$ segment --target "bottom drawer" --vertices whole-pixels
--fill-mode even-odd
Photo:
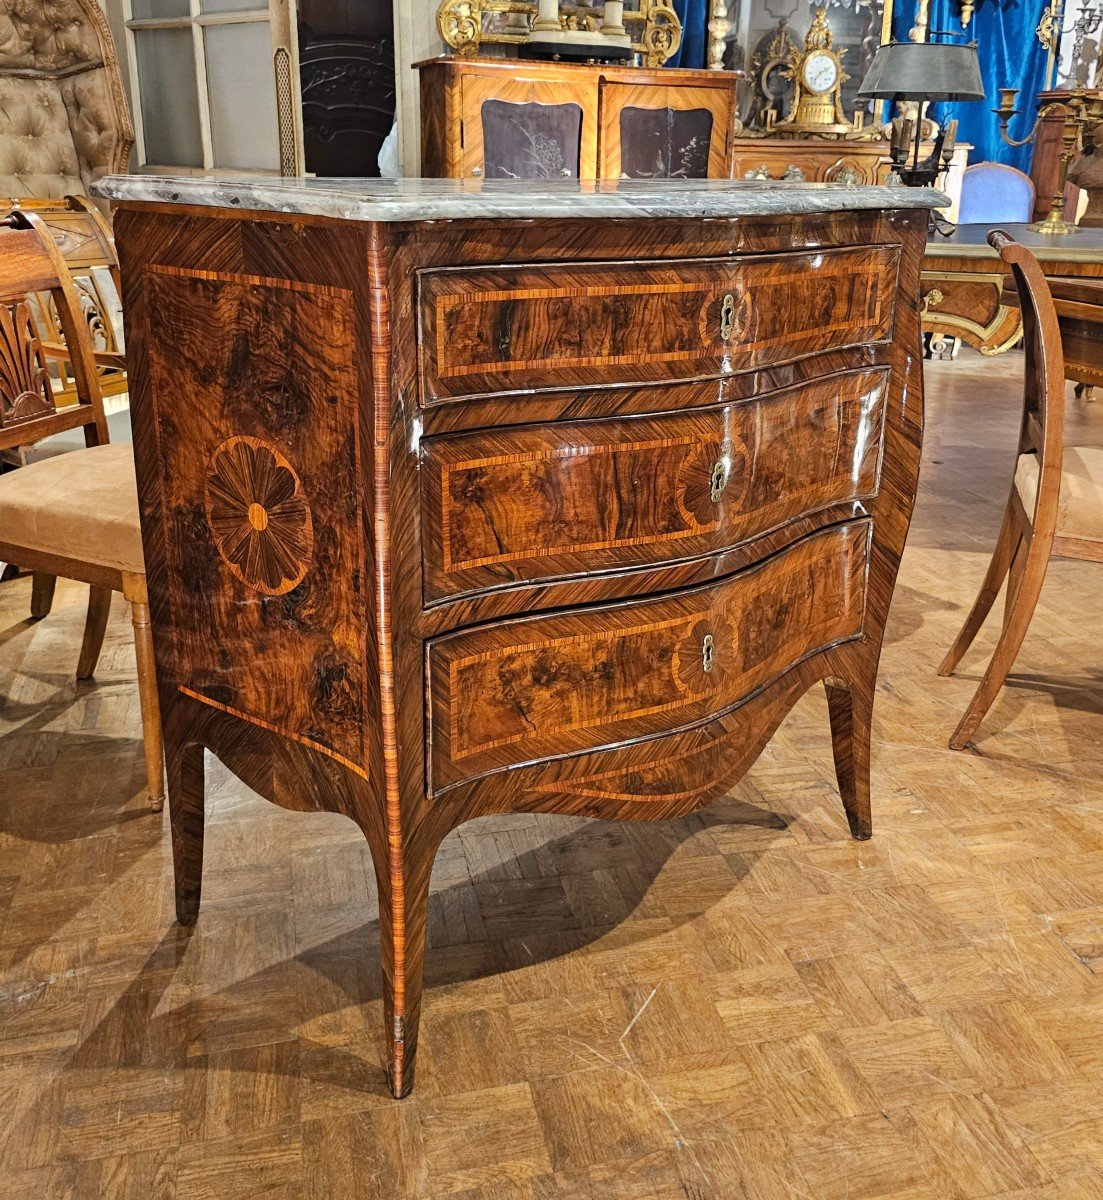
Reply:
[[[616,744],[685,727],[729,709],[815,651],[861,635],[871,522],[864,518],[812,534],[756,566],[721,581],[654,598],[500,623],[447,635],[429,643],[427,650],[430,693],[430,785],[435,791],[497,769]]]

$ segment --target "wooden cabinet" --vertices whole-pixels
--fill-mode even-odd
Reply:
[[[427,176],[546,179],[559,178],[728,178],[737,76],[732,73],[667,69],[619,68],[510,60],[445,57],[416,64],[421,74],[422,173]]]
[[[792,167],[800,171],[804,179],[813,182],[850,182],[860,185],[886,184],[892,168],[888,142],[883,140],[867,141],[845,141],[814,138],[756,138],[743,136],[734,139],[732,176],[738,180],[763,168],[769,178],[782,179]],[[950,197],[951,207],[942,214],[954,221],[961,192],[962,176],[968,162],[968,154],[972,147],[964,142],[955,147],[953,159],[939,186]]]
[[[346,182],[272,191],[252,182],[218,185],[219,207],[204,211],[205,180],[156,182],[176,203],[150,205],[142,179],[115,213],[128,313],[132,416],[165,736],[179,919],[194,921],[201,893],[204,746],[261,795],[288,808],[343,813],[364,830],[378,875],[387,1051],[394,1093],[411,1088],[423,972],[430,870],[441,839],[464,821],[487,813],[548,812],[644,820],[689,813],[731,790],[805,690],[824,684],[843,806],[854,836],[870,836],[869,758],[873,699],[881,640],[916,489],[922,424],[919,282],[927,212],[859,189],[852,211],[797,213],[847,194],[756,187],[649,184],[571,195],[534,185],[524,195],[527,216],[472,217],[471,188],[412,180],[356,198]],[[517,191],[482,185],[479,206]],[[411,197],[404,216],[383,215],[405,189]],[[685,195],[672,214],[661,199]]]

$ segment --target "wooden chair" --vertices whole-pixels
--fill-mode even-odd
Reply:
[[[84,638],[77,670],[78,679],[91,677],[98,661],[113,591],[121,591],[130,604],[135,638],[150,806],[159,811],[164,801],[163,753],[132,449],[128,444],[110,445],[95,362],[80,304],[60,251],[35,215],[17,209],[0,222],[0,450],[82,427],[87,447],[48,458],[0,475],[0,558],[36,573],[31,612],[38,617],[48,613],[56,575],[90,584],[91,591]],[[31,298],[49,291],[58,315],[78,396],[77,404],[58,409],[44,350],[32,317]]]
[[[122,324],[121,297],[118,262],[110,225],[95,203],[83,195],[69,195],[62,199],[12,198],[8,207],[34,212],[57,245],[69,269],[92,346],[104,398],[125,394],[128,389]],[[45,353],[52,361],[51,374],[55,379],[55,399],[58,407],[77,402],[76,389],[55,307],[46,293],[35,297],[32,310]]]
[[[1007,590],[1002,629],[993,655],[970,704],[949,742],[951,749],[963,749],[974,734],[1002,686],[1016,658],[1035,608],[1051,556],[1103,561],[1103,449],[1064,446],[1065,368],[1057,314],[1044,273],[1033,255],[1004,232],[994,229],[987,237],[1012,272],[1022,313],[1026,360],[1023,412],[1015,471],[997,542],[979,593],[957,637],[939,669],[939,675],[950,675],[984,623],[1006,578]]]

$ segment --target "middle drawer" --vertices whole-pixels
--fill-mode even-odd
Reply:
[[[425,598],[428,603],[524,581],[544,580],[683,560],[721,551],[834,504],[871,497],[877,491],[888,368],[846,372],[755,399],[656,416],[545,424],[426,439],[423,444],[422,497]]]

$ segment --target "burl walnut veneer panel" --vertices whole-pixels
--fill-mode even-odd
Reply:
[[[150,318],[159,335],[148,347],[163,474],[168,581],[176,675],[194,696],[265,723],[278,731],[358,763],[362,760],[365,620],[360,592],[363,571],[357,493],[355,314],[350,291],[253,275],[193,272],[170,266],[152,266],[146,280]]]
[[[509,622],[453,634],[428,646],[429,680],[432,703],[430,786],[435,789],[472,776],[527,761],[623,743],[657,732],[672,732],[720,712],[749,697],[810,654],[861,633],[868,548],[868,521],[834,527],[809,537],[755,567],[717,583],[644,601]]]
[[[877,489],[888,369],[839,374],[740,403],[729,403],[662,415],[589,422],[560,422],[425,440],[422,464],[426,597],[431,601],[472,590],[541,577],[551,578],[688,558],[729,547],[837,503],[870,497]],[[663,404],[662,392],[655,392],[654,407]]]
[[[204,827],[203,750],[210,750],[255,791],[288,808],[344,813],[365,832],[378,878],[385,1028],[391,1088],[402,1096],[413,1086],[432,861],[445,834],[473,816],[529,810],[635,820],[688,813],[725,793],[751,765],[799,696],[824,683],[843,808],[855,837],[870,836],[869,755],[872,703],[882,634],[915,494],[922,420],[918,294],[926,214],[905,209],[714,219],[563,218],[376,222],[127,202],[115,213],[127,309],[132,418],[165,737],[178,918],[194,922],[200,904]]]
[[[494,391],[575,386],[600,380],[615,383],[699,377],[775,364],[818,351],[884,341],[890,338],[899,253],[895,248],[881,247],[697,262],[527,266],[513,269],[425,272],[421,277],[423,391],[426,403]]]

